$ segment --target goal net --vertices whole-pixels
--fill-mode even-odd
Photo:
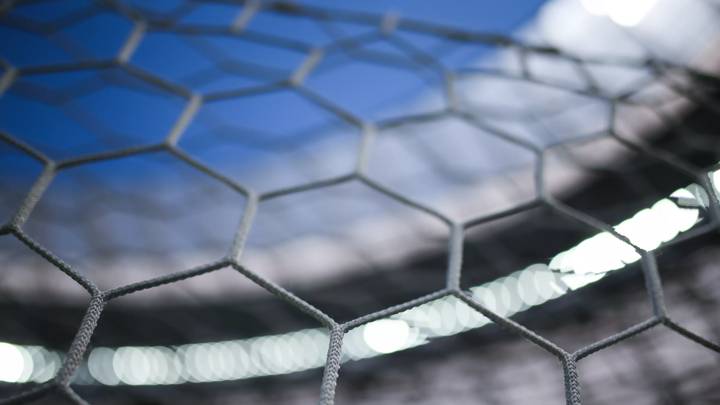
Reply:
[[[372,5],[333,7],[303,3],[210,1],[104,2],[5,1],[0,7],[0,402],[133,403],[171,398],[174,404],[204,400],[245,403],[529,403],[710,403],[720,399],[716,384],[719,356],[717,249],[720,105],[720,5],[716,2],[558,0],[513,6],[469,5],[436,12],[420,1],[415,11],[381,12]],[[487,33],[467,17],[485,11],[495,23]]]

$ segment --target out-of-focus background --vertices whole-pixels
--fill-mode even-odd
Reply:
[[[582,404],[708,404],[720,402],[718,227],[720,176],[720,3],[714,0],[526,0],[514,2],[418,1],[343,3],[324,1],[9,1],[0,2],[0,398],[120,404],[217,403],[305,404],[318,402],[329,341],[328,329],[316,313],[346,325],[336,404],[479,404],[564,404],[568,385],[556,355],[485,316],[446,290],[447,286],[570,353],[577,353]],[[22,393],[43,387],[68,368],[66,357],[96,288],[110,295],[70,382],[75,397],[58,391],[26,398]],[[620,332],[622,338],[593,353],[593,348]],[[166,281],[143,289],[127,287],[157,279]],[[400,304],[403,311],[363,318]],[[197,269],[192,278],[162,279]]]

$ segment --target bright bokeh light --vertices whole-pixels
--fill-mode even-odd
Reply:
[[[406,321],[393,319],[384,319],[372,322],[364,326],[363,337],[366,344],[373,350],[379,353],[390,353],[405,348],[409,339],[410,333],[410,328]]]
[[[106,385],[150,385],[221,381],[290,373],[324,366],[329,340],[325,329],[307,329],[283,334],[220,342],[198,343],[175,347],[144,347],[94,348],[89,355],[88,370],[96,382]],[[508,317],[590,284],[639,260],[640,256],[631,246],[606,232],[601,232],[552,257],[549,264],[537,263],[479,286],[470,289],[475,299],[484,307],[498,315]],[[426,344],[431,338],[451,335],[486,325],[491,321],[454,296],[446,296],[399,313],[392,319],[382,319],[348,331],[343,344],[343,361],[368,358]],[[692,184],[675,192],[617,225],[615,230],[643,249],[653,250],[674,239],[681,233],[693,228],[701,219],[701,209],[709,205],[709,199],[703,187]],[[38,346],[20,346],[0,341],[0,382],[48,381],[60,367],[60,354]],[[717,192],[720,187],[720,171],[709,173]]]
[[[599,16],[603,16],[607,15],[607,3],[610,1],[602,0],[580,0],[583,6],[587,12],[593,15]]]
[[[713,184],[716,190],[720,190],[720,170],[713,172],[710,177],[711,177]]]
[[[113,364],[114,350],[107,348],[99,347],[101,348],[96,348],[91,351],[88,360],[88,370],[92,377],[104,385],[117,385],[120,381],[113,368]]]
[[[285,374],[322,366],[325,360],[329,339],[326,331],[322,329],[309,329],[278,335],[262,336],[248,339],[189,344],[172,348],[160,346],[107,348],[98,346],[91,351],[88,361],[88,371],[95,381],[105,385],[162,385],[192,382],[196,383],[235,380],[260,376]],[[361,353],[360,358],[369,357],[378,353]]]
[[[149,360],[145,353],[146,349],[135,347],[124,347],[119,349],[114,353],[113,360],[113,370],[118,377],[123,383],[131,385],[139,385],[146,384],[151,377]]]
[[[588,13],[598,16],[606,16],[619,25],[627,27],[631,27],[640,23],[656,4],[658,0],[580,0],[583,6]]]
[[[28,374],[26,371],[26,359],[29,359],[29,355],[27,354],[25,349],[19,346],[8,343],[0,342],[0,381],[13,383],[25,381],[23,377]]]
[[[607,232],[602,232],[587,239],[570,249],[559,253],[550,261],[549,269],[565,274],[562,278],[563,282],[572,289],[576,289],[598,280],[605,273],[621,269],[640,260],[640,256],[633,247]],[[648,251],[654,250],[673,239],[680,233],[686,231],[695,226],[700,218],[700,209],[703,197],[694,195],[688,188],[698,189],[700,193],[701,188],[690,186],[674,192],[670,197],[683,199],[695,207],[691,208],[681,207],[669,199],[662,199],[649,208],[644,209],[614,227],[618,234],[625,236],[635,246]]]

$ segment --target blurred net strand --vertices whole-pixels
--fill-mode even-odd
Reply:
[[[672,155],[635,140],[630,140],[617,133],[613,124],[615,107],[619,104],[644,104],[629,99],[647,84],[645,80],[618,96],[603,94],[586,64],[616,64],[621,66],[652,67],[654,73],[648,81],[665,80],[668,68],[718,85],[717,77],[650,56],[643,60],[581,58],[552,47],[528,45],[517,40],[492,34],[473,33],[400,18],[393,14],[378,16],[365,13],[324,9],[282,2],[264,3],[249,0],[229,28],[179,23],[179,19],[198,5],[187,1],[167,15],[157,15],[113,1],[99,1],[90,6],[53,23],[42,24],[20,20],[11,20],[21,29],[48,34],[58,33],[64,27],[95,13],[110,10],[129,18],[135,24],[115,58],[108,60],[82,59],[76,62],[16,68],[4,60],[5,72],[0,81],[0,96],[21,77],[39,74],[117,68],[145,83],[186,99],[186,107],[163,141],[152,145],[138,146],[55,161],[9,134],[0,133],[1,140],[43,164],[44,168],[12,219],[0,229],[0,234],[10,234],[82,286],[91,296],[87,311],[54,379],[1,401],[6,404],[38,399],[53,389],[75,403],[86,403],[70,386],[73,375],[80,365],[105,304],[118,297],[209,273],[229,266],[257,285],[313,317],[330,331],[329,347],[321,386],[320,404],[332,404],[342,360],[343,335],[351,329],[443,297],[454,296],[492,321],[557,357],[563,368],[567,404],[581,404],[581,396],[577,362],[587,356],[656,326],[661,325],[715,352],[720,352],[720,346],[686,329],[669,318],[663,299],[661,281],[653,253],[642,249],[612,227],[557,200],[545,190],[544,158],[546,150],[556,146],[540,147],[479,120],[476,112],[464,110],[455,96],[458,75],[497,75],[560,89],[606,101],[612,109],[609,136],[626,146],[691,176],[705,189],[710,199],[710,224],[694,232],[717,231],[719,203],[707,173]],[[57,173],[71,167],[153,152],[166,152],[198,171],[222,183],[247,198],[245,209],[227,257],[212,263],[104,291],[24,232],[23,225]],[[441,220],[450,230],[445,288],[416,299],[341,323],[282,287],[242,266],[240,257],[259,204],[265,200],[343,183],[357,181],[395,201]],[[630,246],[641,255],[642,270],[653,313],[652,317],[573,352],[569,352],[515,321],[490,311],[475,296],[460,288],[464,232],[476,225],[522,212],[537,206],[546,206],[561,216],[601,232],[606,232]],[[355,168],[351,173],[258,194],[188,155],[177,145],[183,133],[202,105],[217,100],[260,94],[280,88],[292,89],[309,101],[363,131]],[[456,116],[483,129],[499,139],[530,151],[535,157],[536,199],[502,211],[459,222],[377,182],[367,175],[369,154],[378,129],[427,120],[440,116]],[[389,119],[373,123],[367,122],[303,86],[304,80],[326,55],[340,50],[356,54],[352,49],[378,37],[387,38],[414,63],[435,70],[444,80],[446,108],[440,111]],[[237,36],[257,43],[304,52],[306,57],[287,79],[251,88],[199,94],[131,65],[133,55],[146,33],[155,30],[188,35],[218,35]],[[453,70],[393,34],[400,30],[428,34],[467,44],[483,44],[515,49],[520,56],[521,74],[517,75],[494,69]],[[339,21],[375,27],[378,32],[339,39],[322,49],[297,41],[251,31],[247,26],[260,11],[313,19],[318,22]],[[577,89],[537,78],[527,62],[528,53],[569,59],[584,78],[587,88]],[[672,86],[675,92],[705,106],[714,104],[692,86]],[[22,2],[9,1],[0,6],[0,15],[5,15]],[[396,61],[363,52],[376,63],[393,65]]]

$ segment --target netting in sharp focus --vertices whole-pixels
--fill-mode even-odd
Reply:
[[[184,1],[166,10],[115,2],[7,2],[1,4],[0,149],[2,289],[9,327],[1,335],[0,352],[8,359],[2,371],[10,403],[56,395],[83,404],[77,387],[111,385],[172,386],[286,374],[323,367],[319,403],[332,404],[343,363],[425,345],[430,341],[494,323],[558,360],[567,404],[581,404],[579,364],[636,336],[665,328],[715,356],[720,350],[717,340],[683,324],[666,304],[656,256],[715,234],[718,224],[718,90],[715,16],[709,12],[677,36],[688,39],[671,52],[614,27],[607,31],[624,39],[611,45],[556,33],[542,39],[543,26],[527,30],[525,39],[467,31],[385,15],[327,9],[290,3]],[[612,299],[577,295],[583,288],[633,272],[626,283],[642,285],[643,312],[581,337],[541,323],[554,309],[527,319],[521,316],[567,298],[612,308]],[[256,309],[224,307],[212,299],[243,296],[257,290],[290,305],[288,313],[262,302]],[[134,330],[145,312],[191,295],[189,307],[157,312],[157,330]],[[83,319],[72,319],[37,300],[85,302]],[[191,306],[197,305],[200,319],[214,319],[204,332],[183,326]],[[691,319],[713,330],[711,312]],[[25,323],[55,321],[45,333]],[[191,284],[190,291],[172,292],[180,284]],[[697,2],[711,11],[715,3]]]

